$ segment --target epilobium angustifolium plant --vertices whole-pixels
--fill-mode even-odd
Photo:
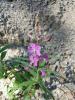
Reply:
[[[13,85],[14,86],[9,85],[8,88],[9,100],[18,100],[19,98],[23,98],[23,100],[31,100],[32,97],[35,96],[35,93],[37,89],[39,89],[43,92],[42,93],[46,95],[46,100],[53,97],[52,93],[48,89],[45,84],[45,83],[44,79],[49,76],[49,69],[46,67],[48,63],[48,55],[42,46],[41,46],[37,43],[29,43],[28,47],[27,48],[27,55],[25,56],[16,57],[9,60],[4,61],[3,58],[4,58],[6,53],[5,49],[9,47],[7,46],[5,46],[0,48],[1,52],[0,51],[1,55],[1,58],[0,63],[2,67],[3,73],[0,74],[4,77],[9,77],[9,79],[13,80],[14,78],[14,81],[12,81]],[[49,98],[47,97],[49,96]]]

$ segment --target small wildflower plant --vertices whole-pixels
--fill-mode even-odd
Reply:
[[[9,100],[17,100],[22,97],[23,99],[24,100],[31,100],[32,97],[35,96],[35,93],[37,89],[41,89],[42,93],[46,95],[46,100],[47,100],[48,95],[50,99],[51,98],[53,98],[54,99],[52,94],[51,91],[49,91],[45,85],[45,78],[49,76],[50,75],[49,70],[47,67],[48,63],[48,55],[44,50],[38,43],[32,43],[34,42],[30,43],[29,43],[27,47],[27,55],[25,56],[16,57],[9,60],[4,61],[3,59],[5,56],[6,52],[6,48],[10,47],[8,46],[4,46],[0,48],[0,65],[2,69],[0,73],[0,76],[5,77],[5,78],[8,77],[12,80],[13,79],[14,79],[13,86],[9,85],[8,88]]]

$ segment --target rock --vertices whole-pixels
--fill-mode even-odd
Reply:
[[[75,85],[73,83],[69,83],[64,85],[67,86],[71,91],[75,92]]]
[[[39,90],[36,90],[35,94],[36,100],[40,99],[38,100],[44,100],[43,95],[42,97],[42,92],[39,88]]]
[[[35,97],[31,97],[31,100],[35,100]]]
[[[13,58],[19,56],[20,56],[20,50],[16,49],[8,49],[6,55],[4,59],[7,60],[11,58]]]
[[[65,68],[67,67],[67,61],[69,60],[65,59],[67,60],[63,60],[61,63],[61,66]]]
[[[4,84],[4,81],[6,80],[2,79],[0,81],[0,89],[1,93],[0,98],[2,100],[6,100],[4,99],[8,98],[7,91],[7,85]]]
[[[53,91],[54,97],[55,95],[55,100],[59,100],[57,99],[61,100],[59,99],[64,100],[74,100],[73,95],[72,95],[70,90],[64,86],[64,87],[57,88],[57,89]]]

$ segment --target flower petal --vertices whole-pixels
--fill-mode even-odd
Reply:
[[[46,72],[43,70],[41,70],[41,76],[44,77],[46,76]]]

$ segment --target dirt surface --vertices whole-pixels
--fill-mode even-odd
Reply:
[[[46,47],[48,48],[48,52],[51,54],[52,54],[50,61],[50,62],[52,65],[53,66],[59,65],[58,59],[60,59],[60,63],[63,68],[64,68],[67,66],[67,62],[69,62],[71,66],[75,73],[75,0],[15,0],[12,2],[8,2],[8,0],[0,0],[0,33],[7,34],[7,37],[10,33],[10,37],[17,36],[16,34],[21,34],[24,38],[24,39],[28,38],[25,36],[30,32],[36,33],[35,32],[35,19],[37,14],[38,14],[40,19],[41,33],[47,33],[51,35],[53,35],[52,39],[50,42],[46,43]],[[64,87],[64,90],[62,92],[63,86],[61,86],[61,89],[57,88],[54,92],[54,94],[56,98],[56,100],[75,100],[75,94],[72,94],[71,92]],[[75,85],[72,84],[73,89],[74,87],[75,89]],[[65,91],[68,91],[66,95],[65,94],[64,92]],[[13,40],[11,38],[9,42]],[[69,87],[71,87],[71,85],[68,84]],[[75,93],[75,90],[73,90],[74,92]],[[56,59],[55,57],[56,54]],[[4,100],[6,99],[1,99]]]

